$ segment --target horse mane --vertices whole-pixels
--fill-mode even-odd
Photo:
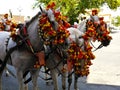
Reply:
[[[33,16],[31,19],[24,24],[28,27],[32,21],[33,22],[40,14],[41,16],[41,12],[39,12],[34,16]]]

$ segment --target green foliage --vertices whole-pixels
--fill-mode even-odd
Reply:
[[[119,5],[120,7],[120,0],[36,0],[36,2],[35,6],[37,6],[39,4],[44,3],[44,5],[47,5],[50,1],[54,1],[56,3],[56,7],[61,7],[61,11],[63,15],[68,16],[70,24],[71,23],[72,25],[76,20],[77,22],[77,18],[79,14],[80,13],[85,13],[85,10],[88,9],[95,8],[99,8],[102,4],[106,2],[111,9],[116,9]]]
[[[120,16],[118,16],[112,20],[112,23],[116,26],[120,26]]]

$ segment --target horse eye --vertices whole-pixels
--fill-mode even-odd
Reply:
[[[83,37],[81,36],[77,37],[80,39]]]

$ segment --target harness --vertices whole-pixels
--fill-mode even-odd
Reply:
[[[90,44],[96,49],[94,50],[93,51],[93,52],[97,50],[102,48],[103,47],[102,43],[97,47],[95,47],[93,43],[90,41]],[[99,25],[95,26],[97,25],[93,24],[96,29],[100,26]],[[86,25],[86,32],[88,27],[87,25],[86,23]],[[94,20],[94,18],[92,16],[91,18]],[[90,22],[95,23],[93,21]],[[89,22],[88,21],[87,19],[87,22],[85,23]]]
[[[102,43],[97,47],[96,48],[90,40],[90,44],[96,49],[91,52],[95,52],[97,50],[102,48],[103,47]]]
[[[4,69],[6,65],[8,60],[11,56],[10,56],[14,50],[18,49],[18,47],[19,49],[21,45],[17,44],[17,45],[13,47],[8,50],[6,55],[4,59],[4,61],[2,61],[2,63],[0,67],[0,73],[3,72]]]
[[[52,69],[57,69],[58,73],[59,71],[59,75],[62,74],[60,75],[65,76],[61,73],[63,72],[57,67],[63,62],[63,67],[65,63],[66,64],[65,58],[67,57],[63,54],[65,53],[59,48],[61,47],[56,46],[55,47],[51,47],[50,51],[45,54],[45,60],[47,61],[49,57],[52,53],[56,53],[58,56],[59,57],[63,59],[60,59],[60,60],[57,64],[56,61],[52,59],[53,62],[55,66],[54,66],[51,68],[46,69],[45,72],[44,71],[40,71],[42,72],[47,74],[50,75],[49,71]],[[29,77],[25,82],[24,80],[24,84],[26,84],[32,80],[32,77]],[[44,80],[51,80],[52,78],[51,77],[47,79],[46,79],[42,77],[40,77]],[[23,76],[26,76],[28,72],[27,71],[26,75]]]
[[[17,49],[22,47],[27,49],[29,51],[35,55],[35,51],[34,51],[30,41],[28,37],[27,30],[26,26],[22,26],[24,25],[20,26],[22,27],[22,30],[19,26],[19,34],[15,35],[13,36],[15,37],[12,37],[8,38],[6,42],[6,53],[7,53],[3,61],[1,61],[0,72],[2,72],[3,71],[5,66],[6,66],[8,59],[11,59],[11,55],[14,50],[18,50]],[[15,43],[16,41],[16,46],[13,47],[8,50],[7,49],[7,48],[10,38],[12,38]]]

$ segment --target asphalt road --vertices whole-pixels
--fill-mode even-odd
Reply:
[[[108,47],[104,47],[101,49],[94,52],[96,59],[92,61],[93,63],[93,64],[90,68],[90,73],[88,77],[86,78],[80,78],[78,82],[79,90],[120,90],[120,32],[118,31],[114,31],[111,35],[113,39]],[[3,90],[18,90],[18,83],[16,79],[17,78],[11,77],[13,76],[6,77],[4,73],[2,77],[3,78],[3,82],[2,80],[3,86]],[[46,85],[45,81],[40,78],[38,80],[40,90],[53,90],[53,85]],[[60,90],[62,90],[61,87],[61,79],[60,77],[58,78],[59,86]],[[29,86],[29,90],[32,90],[32,85],[30,81]],[[10,66],[9,66],[12,71],[15,72],[14,68]],[[73,88],[73,83],[71,89],[71,90],[75,90]],[[95,46],[99,45],[97,44],[99,43],[94,43]]]

